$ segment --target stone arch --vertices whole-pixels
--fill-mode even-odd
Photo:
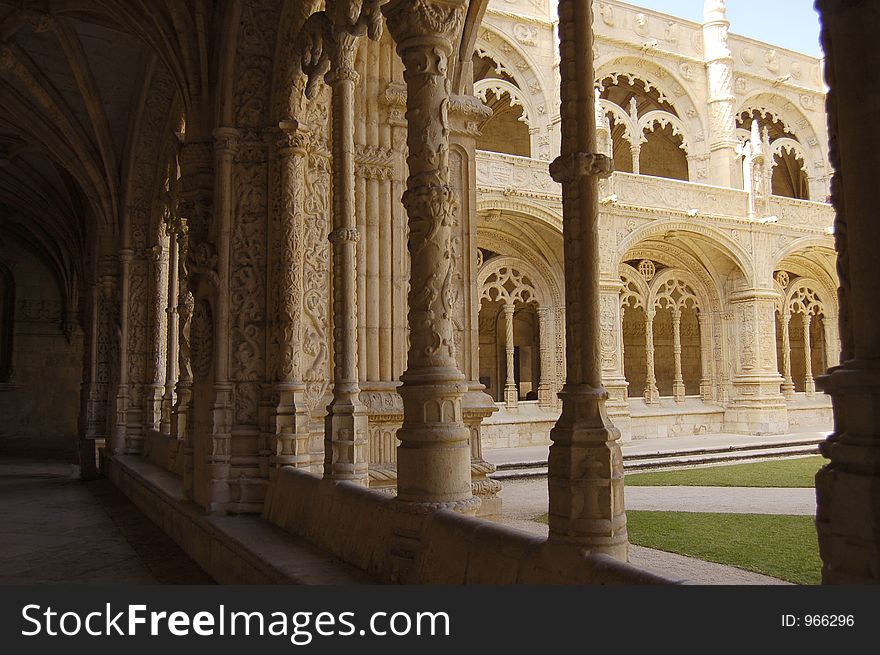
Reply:
[[[522,197],[506,196],[499,197],[480,194],[477,204],[477,213],[484,214],[491,211],[501,211],[525,216],[536,220],[561,234],[562,230],[562,220],[561,211],[554,211],[548,204]]]
[[[623,306],[645,309],[648,305],[650,294],[650,290],[642,275],[630,265],[625,263],[621,263],[618,269],[620,277],[624,284],[624,288],[621,291],[620,301]]]
[[[701,298],[697,290],[701,286],[689,272],[679,268],[667,268],[656,275],[649,285],[649,301],[654,309],[673,307],[680,310],[688,307],[688,303],[691,303],[690,307],[699,311],[704,311],[707,304],[705,298]],[[678,298],[673,296],[673,292],[679,292]]]
[[[803,313],[818,316],[828,317],[830,313],[826,310],[826,302],[819,291],[824,291],[824,286],[816,280],[800,277],[791,282],[785,294],[784,307],[793,313]]]
[[[529,97],[530,113],[529,125],[533,133],[532,144],[532,157],[549,160],[551,156],[549,141],[541,142],[541,137],[548,137],[550,129],[550,114],[555,111],[554,94],[546,88],[543,75],[537,73],[540,68],[530,55],[517,42],[491,26],[483,23],[478,32],[475,47],[476,54],[490,59],[497,63],[501,70],[515,80],[522,96]]]
[[[668,68],[655,62],[642,59],[629,55],[614,56],[606,61],[597,62],[595,75],[596,83],[609,76],[624,77],[632,76],[655,89],[675,108],[685,127],[689,142],[693,144],[704,141],[706,132],[705,118],[701,110],[703,103],[698,103],[689,88],[689,84]]]
[[[505,80],[494,78],[486,78],[479,81],[474,84],[474,95],[486,103],[488,93],[494,93],[495,97],[509,96],[511,106],[518,106],[522,108],[522,116],[518,119],[531,127],[535,114],[531,100],[515,85]]]
[[[699,238],[707,239],[733,262],[748,284],[752,282],[753,277],[752,257],[743,246],[718,229],[708,225],[689,223],[676,219],[668,219],[649,223],[635,229],[627,235],[618,243],[616,257],[617,261],[622,261],[630,249],[654,236],[661,235],[671,232],[682,232],[692,234]]]
[[[827,165],[827,154],[813,125],[805,113],[790,100],[776,93],[765,91],[760,91],[745,98],[739,105],[736,111],[737,117],[743,113],[757,111],[760,115],[777,120],[792,134],[797,137],[807,168],[807,176],[810,181],[811,195],[814,196],[814,180],[826,180],[829,173]]]
[[[540,271],[530,263],[517,257],[500,255],[485,262],[479,271],[477,286],[481,299],[498,300],[527,303],[534,303],[539,306],[550,306],[559,294],[554,292],[552,283],[548,281]],[[509,283],[513,283],[514,289],[508,289]]]
[[[681,119],[667,112],[656,110],[647,113],[639,119],[638,132],[643,138],[645,130],[653,132],[658,124],[662,129],[668,125],[671,126],[673,135],[682,137],[682,143],[680,147],[688,155],[696,154],[692,150],[693,146],[689,139],[687,128]]]

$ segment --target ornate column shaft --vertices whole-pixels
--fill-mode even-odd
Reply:
[[[640,174],[641,133],[633,134],[633,141],[630,145],[630,149],[632,162],[632,172],[635,174]],[[638,125],[639,118],[638,113],[638,104],[636,98],[632,97],[630,100],[629,111],[629,115],[634,125]]]
[[[685,386],[682,373],[682,368],[681,357],[682,353],[680,329],[681,327],[681,311],[677,308],[673,308],[672,313],[673,341],[674,370],[673,389],[673,395],[676,403],[684,402],[685,392]]]
[[[232,452],[232,428],[234,420],[235,385],[230,376],[230,353],[232,316],[229,289],[232,270],[231,244],[234,219],[233,174],[236,156],[239,150],[239,130],[229,127],[218,127],[213,131],[215,179],[214,190],[214,218],[216,225],[216,267],[218,283],[210,305],[201,300],[197,305],[196,323],[201,324],[199,306],[210,309],[210,321],[206,316],[204,324],[213,323],[213,400],[211,404],[210,431],[206,444],[205,460],[196,463],[205,466],[205,506],[214,509],[225,506],[231,498],[230,479]]]
[[[786,398],[791,398],[794,394],[794,386],[791,371],[791,354],[790,331],[790,323],[791,315],[787,310],[782,317],[782,336],[783,342],[782,346],[783,350],[782,354],[783,364],[783,378],[782,391]]]
[[[189,238],[186,218],[178,218],[175,237],[178,247],[177,315],[178,319],[177,344],[177,381],[175,387],[176,400],[171,421],[171,432],[179,441],[188,442],[188,424],[191,418],[192,384],[193,380],[190,355],[191,351],[190,339],[192,318],[194,309],[194,299],[189,287],[188,261],[189,253]]]
[[[553,373],[554,367],[551,338],[553,337],[552,328],[551,308],[546,306],[540,306],[537,310],[539,322],[539,339],[540,377],[538,387],[538,396],[539,406],[543,408],[552,408],[553,403],[551,379],[555,377]]]
[[[656,383],[655,366],[655,352],[653,334],[653,321],[656,313],[654,309],[646,310],[645,339],[646,337],[646,379],[644,393],[644,399],[647,404],[659,404],[659,391]]]
[[[176,305],[178,301],[178,274],[179,246],[176,231],[173,225],[169,224],[167,228],[170,244],[167,304],[165,311],[167,318],[166,349],[166,362],[164,391],[161,404],[161,416],[160,433],[167,436],[172,435],[172,415],[175,397],[174,392],[178,374],[178,314]]]
[[[355,214],[354,107],[354,90],[359,77],[355,69],[357,38],[346,33],[336,36],[335,56],[327,80],[332,89],[333,143],[333,201],[331,242],[333,251],[332,285],[334,338],[333,395],[325,422],[325,477],[356,482],[365,486],[368,482],[368,417],[366,409],[359,400],[358,365],[358,320],[357,247],[359,236]]]
[[[279,125],[280,136],[277,146],[281,200],[280,214],[277,219],[279,230],[279,241],[277,245],[278,271],[276,303],[276,339],[278,343],[278,366],[275,387],[279,404],[274,408],[275,434],[270,464],[273,468],[290,465],[300,468],[308,468],[310,464],[309,441],[309,413],[304,399],[305,385],[302,379],[300,352],[302,333],[301,325],[303,288],[302,269],[303,229],[303,182],[306,153],[302,128],[294,121],[282,121]]]
[[[161,349],[165,345],[167,354],[168,332],[167,313],[169,302],[168,294],[170,271],[170,250],[159,244],[154,246],[150,254],[150,266],[153,283],[151,287],[152,297],[151,320],[148,345],[151,349],[152,361],[150,374],[152,378],[150,383],[144,385],[144,394],[145,428],[161,432],[162,428],[165,387],[168,376],[167,359],[162,359]]]
[[[701,311],[698,315],[699,328],[700,332],[700,352],[701,370],[700,393],[702,401],[710,401],[714,400],[712,372],[711,374],[712,349],[711,325],[710,315]]]
[[[407,85],[407,134],[409,177],[403,199],[410,226],[408,245],[411,264],[409,302],[410,347],[399,393],[404,403],[404,424],[398,432],[398,500],[428,509],[445,507],[465,512],[475,512],[480,502],[471,491],[469,432],[463,421],[462,396],[467,388],[457,364],[454,340],[454,298],[460,294],[454,274],[453,218],[459,206],[449,175],[449,124],[447,109],[450,97],[449,62],[462,28],[465,4],[463,0],[393,0],[382,8],[405,67],[404,77]]]
[[[720,186],[733,187],[737,181],[738,166],[736,150],[738,144],[734,112],[736,100],[733,84],[733,73],[734,61],[727,43],[729,23],[727,19],[724,0],[705,0],[704,11],[703,37],[708,84],[710,170],[709,183]]]
[[[815,395],[815,384],[812,372],[812,364],[811,341],[810,328],[812,316],[808,313],[802,313],[804,341],[804,354],[805,376],[804,384],[805,392],[809,397]]]
[[[129,401],[128,358],[129,360],[128,345],[129,309],[131,264],[134,256],[132,249],[122,249],[119,254],[119,266],[120,270],[119,287],[119,309],[120,313],[119,328],[119,377],[115,403],[116,415],[116,421],[113,432],[112,449],[113,454],[127,452],[127,416]]]
[[[514,323],[515,305],[511,302],[504,304],[505,328],[506,379],[504,394],[507,409],[516,409],[518,404],[518,390],[515,377],[515,369]]]
[[[611,174],[612,162],[607,156],[596,153],[592,13],[591,0],[560,0],[559,8],[562,138],[561,156],[550,165],[551,176],[562,185],[566,313],[566,382],[561,393],[562,412],[552,432],[548,468],[550,541],[559,544],[570,544],[588,551],[608,554],[625,561],[628,546],[623,497],[623,465],[618,441],[620,434],[608,419],[605,406],[607,394],[602,385],[600,321],[600,290],[598,208],[598,178]]]

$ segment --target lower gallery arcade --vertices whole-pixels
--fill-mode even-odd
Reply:
[[[219,582],[327,581],[274,560],[265,543],[340,562],[333,580],[420,583],[670,583],[629,564],[620,439],[718,432],[779,433],[828,421],[833,408],[836,429],[822,449],[829,462],[818,476],[818,525],[826,582],[880,581],[877,517],[880,435],[871,404],[878,381],[878,354],[872,212],[880,133],[854,101],[877,77],[856,75],[880,63],[865,26],[880,27],[875,3],[822,1],[826,40],[833,207],[815,209],[752,190],[685,188],[644,201],[655,182],[637,172],[614,172],[593,84],[592,7],[588,0],[559,0],[560,120],[552,162],[513,163],[478,146],[493,98],[475,88],[475,53],[485,0],[300,1],[232,0],[205,11],[178,2],[135,4],[107,0],[39,9],[0,0],[0,313],[0,401],[3,442],[23,449],[62,445],[74,420],[83,478],[104,472]],[[490,521],[500,515],[500,488],[482,448],[549,443],[549,538],[533,537]],[[758,201],[778,210],[779,224],[742,219]],[[519,165],[540,169],[515,191],[502,178]],[[816,212],[816,220],[789,233],[792,207]],[[709,211],[730,202],[744,211]],[[817,225],[832,218],[834,237]]]

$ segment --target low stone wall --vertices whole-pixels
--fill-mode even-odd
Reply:
[[[151,520],[167,534],[219,584],[347,584],[376,582],[363,572],[282,531],[256,516],[205,515],[201,509],[184,496],[180,479],[146,459],[136,455],[116,456],[107,461],[107,472],[112,482]]]
[[[156,431],[152,430],[147,433],[144,445],[144,456],[153,463],[179,476],[183,476],[183,444],[177,439],[171,436],[163,435]]]
[[[585,556],[575,548],[551,545],[543,539],[500,525],[445,510],[424,514],[409,513],[393,499],[348,483],[323,480],[306,471],[287,468],[278,471],[271,484],[263,516],[273,524],[307,540],[382,580],[407,584],[666,584],[674,582],[604,556]]]
[[[672,407],[666,408],[661,407],[657,408],[652,408],[648,411],[632,410],[629,430],[631,439],[644,439],[686,436],[695,436],[703,434],[716,434],[724,431],[724,410],[719,407],[704,406],[697,408]]]

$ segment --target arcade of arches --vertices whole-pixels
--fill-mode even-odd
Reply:
[[[723,0],[706,0],[703,25],[610,0],[592,5],[586,0],[234,0],[191,4],[175,1],[0,2],[0,430],[3,448],[33,454],[76,444],[83,478],[106,474],[219,581],[262,582],[299,579],[262,556],[240,527],[272,524],[290,536],[290,547],[333,555],[349,579],[400,582],[669,583],[628,564],[620,438],[712,432],[770,433],[829,422],[834,401],[835,431],[822,451],[832,461],[819,475],[818,522],[826,582],[880,580],[876,493],[880,428],[866,409],[877,385],[872,214],[879,135],[854,98],[877,78],[856,75],[879,63],[863,28],[880,24],[874,2],[819,0],[825,16],[826,80],[817,60],[730,34]],[[483,447],[549,442],[549,538],[543,542],[485,520],[500,515],[499,486]],[[822,112],[828,79],[830,119]]]

